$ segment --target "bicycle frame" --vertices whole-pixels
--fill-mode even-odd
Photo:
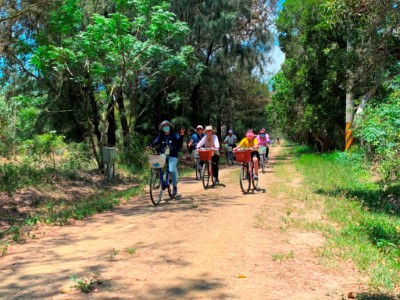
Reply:
[[[162,198],[163,191],[167,188],[170,199],[174,198],[171,187],[172,181],[169,175],[170,174],[169,169],[169,159],[167,155],[165,165],[163,168],[159,168],[151,169],[150,176],[150,182],[149,186],[150,198],[154,206],[157,206],[161,202]],[[165,175],[165,181],[164,178],[164,173]]]
[[[215,185],[212,168],[212,161],[211,159],[209,160],[204,160],[204,164],[203,164],[201,176],[204,189],[208,189],[210,185],[210,177],[213,188]],[[200,149],[203,150],[210,150],[214,151],[216,149],[204,148]]]
[[[252,184],[255,191],[258,187],[258,180],[254,180],[254,169],[255,171],[253,158],[250,153],[250,160],[246,162],[241,162],[241,166],[239,176],[240,182],[240,186],[243,193],[249,193]],[[250,149],[244,149],[247,150],[252,150]]]

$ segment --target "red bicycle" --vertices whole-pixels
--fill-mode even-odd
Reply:
[[[258,187],[258,179],[254,179],[254,163],[252,160],[251,154],[252,150],[251,148],[247,148],[245,149],[239,149],[234,152],[236,161],[240,163],[241,163],[240,174],[239,173],[240,179],[240,186],[243,193],[249,193],[252,184],[255,191]]]
[[[211,182],[211,187],[215,186],[215,183],[212,170],[212,165],[211,161],[213,154],[213,149],[209,148],[202,148],[198,150],[198,152],[200,161],[204,161],[204,162],[201,175],[204,189],[208,189],[210,186],[210,180]]]

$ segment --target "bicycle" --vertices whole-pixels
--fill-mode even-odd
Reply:
[[[232,150],[232,146],[231,145],[227,145],[225,146],[226,154],[226,158],[228,166],[232,166],[234,163],[234,155]]]
[[[169,175],[170,174],[168,166],[169,164],[168,160],[168,156],[158,154],[153,150],[154,154],[148,156],[149,160],[149,164],[151,169],[149,186],[150,198],[154,206],[157,206],[161,201],[163,197],[163,191],[167,189],[170,199],[174,198],[172,191],[172,180]]]
[[[264,146],[260,146],[258,150],[259,150],[260,158],[260,165],[262,169],[262,173],[264,174],[266,169],[266,158],[265,160],[266,150],[267,148]]]
[[[255,191],[258,187],[258,179],[254,179],[254,163],[251,156],[252,149],[251,148],[249,149],[239,149],[234,152],[236,160],[236,161],[241,163],[240,174],[239,173],[240,179],[240,186],[243,193],[249,193],[252,184]]]
[[[213,176],[212,165],[211,161],[213,153],[213,149],[207,148],[203,148],[198,150],[200,160],[204,161],[203,167],[202,168],[202,172],[201,177],[202,175],[202,181],[204,189],[208,189],[210,185],[210,177],[211,179],[212,187],[216,186],[215,185],[214,177]]]
[[[197,180],[201,179],[202,175],[201,176],[202,171],[202,167],[200,163],[199,155],[198,150],[193,150],[192,152],[194,159],[194,164],[196,179]]]

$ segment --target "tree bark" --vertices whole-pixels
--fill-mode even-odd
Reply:
[[[107,110],[108,111],[107,116],[108,129],[107,132],[107,146],[111,147],[115,147],[116,145],[116,127],[115,112],[114,105],[113,101],[110,103],[109,104]]]
[[[123,141],[124,149],[128,149],[129,133],[129,127],[126,115],[126,111],[124,103],[124,99],[123,94],[121,89],[117,89],[116,94],[116,99],[118,106],[119,113],[121,126],[122,130]]]

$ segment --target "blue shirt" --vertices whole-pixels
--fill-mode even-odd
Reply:
[[[164,154],[167,146],[169,146],[170,150],[170,152],[169,156],[178,158],[178,153],[180,150],[181,146],[182,138],[179,134],[174,132],[171,132],[167,135],[161,133],[157,136],[155,140],[153,141],[152,146],[155,146],[160,145],[160,154]]]
[[[197,133],[194,133],[191,138],[192,141],[193,139],[193,147],[196,148],[196,147],[199,142],[205,135],[205,133],[202,133],[200,136],[200,138]]]

